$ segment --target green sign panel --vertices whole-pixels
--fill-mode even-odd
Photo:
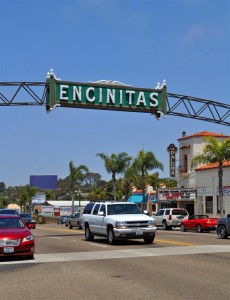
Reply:
[[[142,112],[155,114],[159,117],[166,114],[166,85],[164,84],[158,88],[154,89],[138,88],[122,84],[118,82],[105,81],[101,81],[94,83],[84,83],[63,81],[57,80],[53,74],[51,74],[47,80],[49,86],[46,97],[46,106],[48,111],[59,106],[63,107],[80,108],[111,110],[121,111]]]

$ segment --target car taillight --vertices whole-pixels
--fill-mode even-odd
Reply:
[[[172,220],[172,215],[169,215],[169,220]]]

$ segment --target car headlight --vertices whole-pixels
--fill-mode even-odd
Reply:
[[[149,220],[148,223],[148,227],[154,227],[155,225],[155,220],[153,219],[151,220]]]
[[[124,222],[117,221],[115,224],[115,228],[118,229],[126,229],[127,228],[127,224]]]
[[[23,238],[22,241],[23,242],[27,242],[33,240],[34,240],[34,236],[31,234],[32,235],[28,235],[28,236]]]

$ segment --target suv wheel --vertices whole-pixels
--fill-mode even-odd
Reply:
[[[72,229],[73,227],[71,224],[71,222],[69,222],[69,229]]]
[[[77,229],[79,229],[80,231],[81,227],[80,222],[78,222],[77,225]]]
[[[113,228],[111,226],[108,230],[108,234],[107,239],[108,237],[108,243],[111,245],[115,244],[115,240]]]
[[[219,238],[223,239],[227,239],[228,237],[228,235],[226,229],[224,225],[220,225],[217,230],[217,234]]]
[[[85,228],[85,238],[87,241],[91,241],[95,238],[94,237],[91,233],[90,229],[88,225],[86,225]]]
[[[163,230],[167,230],[169,228],[165,219],[162,223]]]

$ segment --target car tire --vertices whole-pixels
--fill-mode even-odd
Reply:
[[[69,221],[69,229],[72,229],[73,227]]]
[[[217,230],[217,234],[219,238],[223,239],[227,239],[228,237],[227,230],[226,232],[226,227],[224,225],[220,225]]]
[[[165,219],[162,223],[163,230],[168,230],[169,228]]]
[[[26,258],[32,260],[34,259],[34,255],[27,255]]]
[[[145,238],[144,240],[145,244],[152,244],[154,240],[154,237],[150,238]]]
[[[87,241],[91,241],[95,238],[94,237],[92,234],[88,225],[86,225],[85,228],[85,238]]]
[[[186,229],[184,224],[181,224],[181,230],[182,232],[186,232]]]
[[[199,223],[198,225],[197,223],[196,230],[198,233],[202,233],[203,231],[202,227]]]
[[[108,230],[107,241],[108,239],[108,244],[113,245],[115,244],[115,239],[114,232],[112,227],[109,227]]]
[[[77,225],[77,229],[80,230],[81,228],[80,222],[78,222]]]

